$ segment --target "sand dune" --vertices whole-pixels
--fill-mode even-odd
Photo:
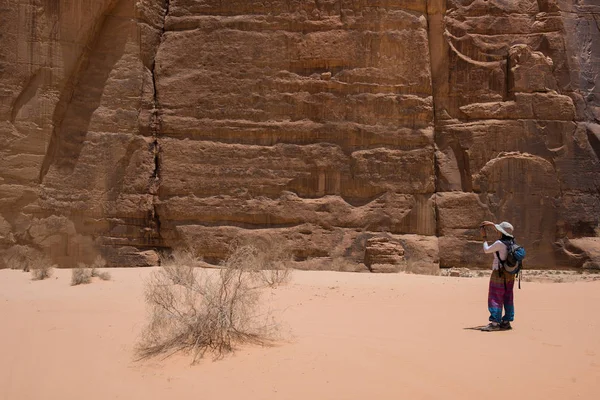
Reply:
[[[486,333],[465,329],[486,323],[487,278],[436,277],[398,274],[385,275],[295,271],[291,284],[267,293],[266,299],[276,310],[285,340],[272,347],[246,347],[220,361],[204,360],[192,367],[185,355],[139,362],[133,360],[133,348],[144,323],[143,282],[152,269],[112,269],[113,281],[73,287],[69,286],[70,271],[59,269],[49,281],[32,282],[28,274],[7,270],[0,271],[0,400],[53,399],[236,399],[499,399],[509,397],[516,399],[596,399],[600,391],[600,323],[595,306],[600,304],[600,281],[555,284],[530,282],[516,292],[516,319],[513,332]]]

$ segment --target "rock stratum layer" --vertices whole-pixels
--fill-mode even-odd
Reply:
[[[238,0],[13,0],[0,4],[0,255],[5,264],[16,252],[45,252],[63,266],[87,261],[99,252],[113,265],[148,265],[156,262],[156,251],[190,247],[211,264],[224,259],[232,242],[249,239],[288,245],[300,268],[428,271],[440,267],[488,267],[489,260],[482,256],[477,226],[482,219],[512,221],[518,241],[528,248],[528,268],[599,267],[600,161],[600,7],[592,0],[282,0],[260,1]]]

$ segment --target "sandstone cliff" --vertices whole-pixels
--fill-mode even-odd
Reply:
[[[217,263],[226,255],[229,243],[243,237],[289,245],[300,268],[339,268],[345,258],[358,270],[426,269],[457,266],[486,267],[489,261],[480,255],[477,224],[484,219],[512,221],[518,239],[527,247],[529,267],[599,267],[596,232],[600,214],[600,104],[596,87],[600,74],[600,7],[591,0],[281,0],[259,1],[237,0],[14,0],[0,4],[0,260],[8,260],[15,248],[47,253],[64,266],[91,259],[100,251],[112,265],[147,265],[156,262],[156,250],[191,246],[208,262]]]

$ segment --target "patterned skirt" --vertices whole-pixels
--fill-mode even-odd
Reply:
[[[493,322],[510,321],[514,321],[514,298],[513,291],[515,280],[515,275],[503,271],[502,273],[498,270],[494,270],[490,278],[488,297],[488,307],[490,314],[489,320]],[[504,310],[504,317],[503,314],[503,308]]]

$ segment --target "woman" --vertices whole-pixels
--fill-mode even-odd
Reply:
[[[510,242],[514,240],[513,231],[513,227],[509,222],[504,222],[497,224],[485,220],[480,227],[481,234],[484,240],[483,247],[484,252],[490,254],[494,254],[488,296],[488,307],[490,314],[489,321],[491,322],[485,327],[481,329],[485,331],[495,331],[512,329],[511,322],[514,318],[514,303],[513,292],[515,276],[504,271],[502,267],[502,261],[506,261],[508,252],[505,242]],[[495,228],[501,236],[491,245],[487,244],[486,226],[491,226]],[[502,315],[504,307],[504,316]]]

